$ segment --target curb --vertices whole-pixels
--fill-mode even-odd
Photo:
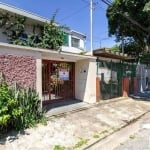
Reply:
[[[107,100],[102,100],[99,102],[92,104],[89,105],[91,106],[84,106],[80,108],[74,109],[67,112],[60,113],[55,115],[50,115],[45,118],[48,120],[52,118],[63,117],[63,116],[75,113],[89,109],[94,107],[106,104],[109,104],[114,102],[118,102],[118,101],[131,99],[133,98],[127,97],[118,97],[120,98],[116,98]]]
[[[150,112],[150,110],[142,114],[136,118],[134,118],[128,122],[126,122],[126,124],[115,130],[111,133],[101,138],[90,144],[85,146],[85,147],[82,148],[82,150],[88,150],[89,148],[93,148],[91,147],[98,143],[104,139],[105,139],[111,135],[115,133],[128,126],[129,125],[133,124],[134,123],[138,120],[145,115]]]

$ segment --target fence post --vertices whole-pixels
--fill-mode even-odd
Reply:
[[[96,77],[96,102],[99,102],[100,100],[100,78],[98,77]]]
[[[124,97],[128,97],[129,95],[129,78],[125,77],[121,80],[123,80],[122,84],[123,82],[122,87],[122,92],[123,92],[122,96]]]

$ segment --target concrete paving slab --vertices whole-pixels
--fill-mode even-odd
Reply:
[[[1,144],[2,148],[6,150],[29,150],[37,148],[42,150],[45,149],[53,150],[56,145],[63,146],[66,150],[77,149],[83,149],[87,146],[98,140],[100,140],[109,135],[110,135],[126,125],[130,122],[142,115],[148,111],[150,111],[150,102],[134,100],[130,98],[121,98],[118,100],[112,100],[101,102],[97,104],[85,107],[87,109],[81,109],[77,111],[69,111],[61,115],[50,117],[46,126],[38,125],[38,127],[25,130],[25,134],[18,134],[14,135],[18,138],[11,142],[6,139],[0,139],[6,142],[3,142],[4,145]],[[9,136],[14,136],[10,134]]]

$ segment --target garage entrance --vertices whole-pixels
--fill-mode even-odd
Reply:
[[[44,103],[46,102],[50,102],[54,101],[59,100],[73,99],[75,96],[75,63],[73,62],[54,61],[50,60],[43,60],[42,63],[42,99]]]

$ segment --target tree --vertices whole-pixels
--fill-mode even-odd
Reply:
[[[149,2],[147,3],[146,4],[144,8],[144,11],[150,12],[150,2]]]
[[[108,7],[107,12],[108,23],[109,31],[109,35],[115,35],[117,40],[117,41],[121,41],[123,37],[125,41],[129,41],[127,42],[128,44],[126,45],[129,45],[130,39],[131,41],[131,45],[134,43],[139,45],[141,50],[139,51],[143,52],[144,51],[146,46],[150,48],[150,16],[148,11],[149,5],[149,0],[144,0],[140,1],[136,0],[114,0],[114,2]]]
[[[128,55],[135,56],[135,57],[138,56],[141,51],[141,48],[139,44],[132,38],[126,38],[126,40],[124,40],[124,46],[123,44],[124,49],[124,53],[127,53]],[[122,44],[119,46],[122,47]]]
[[[111,48],[112,51],[119,52],[119,47],[117,44],[115,45]]]

